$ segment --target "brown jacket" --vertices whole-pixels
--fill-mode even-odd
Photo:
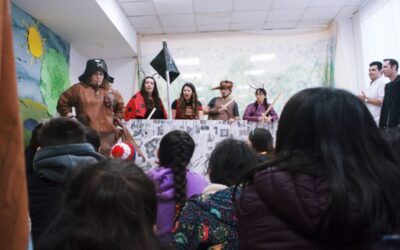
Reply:
[[[72,107],[75,107],[77,116],[79,120],[86,120],[87,125],[93,128],[99,132],[112,132],[115,128],[113,123],[115,119],[119,120],[123,118],[124,103],[122,97],[119,92],[108,86],[104,87],[102,86],[96,89],[91,85],[81,82],[72,86],[63,93],[58,100],[57,109],[61,116],[65,116],[72,111]]]

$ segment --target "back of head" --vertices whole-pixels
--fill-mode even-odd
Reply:
[[[86,142],[91,144],[97,153],[98,151],[99,153],[101,143],[100,142],[100,136],[98,132],[94,129],[88,126],[85,126],[85,136]]]
[[[266,152],[269,154],[271,154],[273,150],[273,139],[271,134],[269,130],[262,128],[257,128],[250,132],[249,137],[249,142],[250,140],[252,146],[255,150],[257,153]]]
[[[385,139],[386,140],[396,156],[400,157],[400,127],[394,127],[392,128],[387,128],[383,131],[383,135]]]
[[[186,200],[186,168],[189,163],[194,152],[195,144],[193,139],[187,132],[178,130],[174,130],[165,135],[161,140],[158,153],[160,166],[171,168],[174,174],[175,202],[178,206],[183,205]]]
[[[350,207],[349,197],[350,195],[361,209],[360,218],[366,218],[368,226],[365,227],[365,232],[378,232],[394,230],[398,225],[398,210],[400,203],[396,189],[400,191],[400,174],[395,157],[382,136],[366,106],[355,96],[343,90],[324,88],[312,88],[301,91],[293,96],[284,107],[278,128],[276,142],[275,158],[272,162],[266,163],[264,167],[273,164],[281,166],[293,171],[319,175],[325,178],[331,189],[332,200],[329,215],[330,220],[325,220],[332,228],[330,237],[351,240],[346,237],[356,237],[349,227]]]
[[[210,157],[208,169],[209,173],[210,181],[213,183],[222,184],[228,186],[232,186],[237,183],[239,177],[251,167],[258,163],[256,156],[246,143],[242,141],[230,138],[224,140],[217,144]]]
[[[77,121],[73,119],[64,117],[55,118],[51,119],[46,122],[44,122],[39,134],[39,147],[55,146],[71,144],[86,143],[85,135],[85,131],[84,126]]]
[[[68,231],[63,233],[65,249],[121,249],[158,249],[159,245],[152,228],[156,222],[157,206],[157,201],[154,184],[139,167],[132,162],[115,159],[109,159],[79,171],[69,185],[65,197],[65,204],[64,213],[59,216],[54,224],[63,220],[61,216],[70,216],[72,225]],[[51,237],[51,230],[47,231]],[[54,240],[50,238],[48,242]],[[57,225],[61,227],[66,225]]]

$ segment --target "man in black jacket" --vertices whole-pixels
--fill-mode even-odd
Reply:
[[[385,87],[385,93],[380,116],[379,127],[382,128],[386,128],[395,127],[400,125],[400,77],[398,74],[398,62],[393,59],[383,59],[383,71],[384,75],[390,79],[390,81]]]

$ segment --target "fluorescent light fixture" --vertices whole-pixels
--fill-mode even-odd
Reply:
[[[200,63],[199,58],[178,58],[180,59],[176,59],[175,61],[178,66],[190,66],[199,65]]]
[[[254,62],[265,61],[263,62],[270,61],[275,58],[275,54],[260,54],[258,55],[252,55],[250,59],[250,61]]]
[[[260,75],[264,73],[266,71],[264,70],[246,70],[248,71],[244,71],[244,75]]]
[[[202,77],[202,74],[200,73],[184,73],[186,74],[181,74],[181,78],[186,79],[198,79]]]

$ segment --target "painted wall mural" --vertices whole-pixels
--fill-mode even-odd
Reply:
[[[12,4],[14,51],[16,66],[18,90],[20,101],[20,107],[23,123],[24,121],[24,136],[26,145],[31,132],[38,122],[53,116],[56,112],[56,103],[60,94],[70,85],[69,74],[69,44],[30,15],[14,4]]]

